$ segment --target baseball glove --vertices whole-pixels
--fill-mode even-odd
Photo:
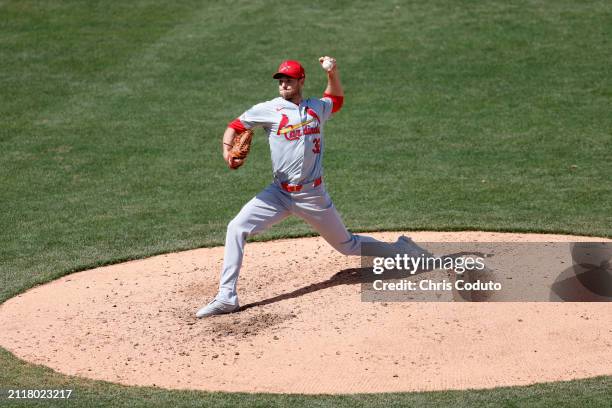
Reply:
[[[232,142],[232,147],[229,152],[231,159],[232,165],[230,166],[232,169],[236,169],[243,165],[245,160],[249,153],[252,141],[252,138],[254,133],[252,129],[248,129],[240,133],[235,136]]]

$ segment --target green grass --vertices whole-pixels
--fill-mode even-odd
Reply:
[[[8,353],[0,349],[0,359],[8,361],[6,369],[0,372],[0,385],[7,382],[16,388],[26,389],[39,388],[44,384],[46,388],[61,389],[73,389],[72,399],[65,401],[57,401],[55,405],[61,406],[104,407],[108,406],[119,407],[199,407],[203,406],[220,407],[299,407],[303,406],[356,408],[361,407],[404,407],[408,406],[425,407],[451,406],[459,408],[464,407],[521,407],[525,406],[540,407],[609,407],[610,398],[609,391],[612,384],[612,377],[599,377],[586,380],[541,384],[525,387],[508,387],[484,390],[406,393],[306,396],[300,395],[225,393],[208,393],[192,391],[172,391],[148,387],[127,387],[99,381],[92,381],[60,375],[45,367],[25,365],[10,357]],[[16,402],[7,406],[19,406]]]
[[[280,1],[180,2],[57,1],[0,1],[0,303],[32,286],[76,270],[175,250],[222,244],[226,224],[250,197],[270,181],[270,160],[262,132],[257,133],[254,150],[246,166],[236,173],[226,170],[220,155],[220,138],[226,123],[254,103],[277,96],[271,74],[282,58],[300,58],[307,68],[307,94],[321,94],[325,79],[315,60],[322,54],[337,57],[346,93],[346,107],[327,126],[325,165],[328,188],[349,227],[354,231],[402,229],[530,231],[569,233],[612,237],[612,187],[612,71],[612,5],[607,1],[459,1],[383,2],[315,1],[289,5]],[[61,376],[21,362],[2,351],[0,386],[75,384],[84,395],[75,406],[105,405],[103,401],[133,405],[190,405],[202,400],[212,405],[330,405],[449,404],[511,406],[609,406],[612,398],[601,391],[610,387],[610,378],[489,391],[342,397],[260,396],[156,391],[105,384]],[[258,239],[307,235],[312,231],[299,220],[288,220]]]

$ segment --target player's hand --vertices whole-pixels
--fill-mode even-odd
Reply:
[[[244,161],[243,159],[239,159],[232,157],[229,151],[225,151],[224,150],[223,155],[224,160],[230,169],[234,170],[241,166],[242,165]]]
[[[329,74],[335,74],[337,67],[336,59],[332,57],[328,56],[324,56],[319,58],[319,62],[322,66],[325,71]],[[324,64],[325,60],[329,60],[331,63],[331,68],[326,68]]]

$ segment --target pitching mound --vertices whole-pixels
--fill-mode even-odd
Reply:
[[[248,244],[239,286],[240,300],[247,308],[239,313],[200,320],[194,318],[195,311],[215,295],[224,248],[198,249],[76,273],[32,289],[0,305],[0,345],[26,361],[46,365],[62,373],[126,384],[207,390],[286,393],[351,393],[482,388],[582,378],[612,373],[612,309],[608,303],[460,303],[447,302],[361,303],[357,258],[348,258],[336,253],[320,237]],[[406,233],[417,241],[584,241],[590,238],[549,235],[529,235],[474,232],[450,233]],[[394,241],[400,233],[370,234],[386,241]]]

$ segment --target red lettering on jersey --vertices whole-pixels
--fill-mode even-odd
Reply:
[[[295,125],[289,125],[289,119],[286,114],[281,114],[281,119],[278,126],[277,135],[284,135],[287,140],[291,141],[299,139],[302,135],[321,134],[320,125],[320,119],[314,110],[307,108],[307,114],[313,118]],[[306,126],[311,123],[315,126]]]
[[[321,152],[320,145],[320,138],[317,138],[313,139],[314,148],[312,149],[313,153],[318,154]]]
[[[304,134],[306,135],[315,134],[319,134],[320,132],[320,127],[318,126],[311,128],[310,127],[306,127],[304,130]]]
[[[302,134],[301,129],[293,129],[293,126],[289,125],[289,119],[286,114],[282,114],[282,117],[277,131],[277,135],[284,135],[287,140],[290,141],[297,140]]]

